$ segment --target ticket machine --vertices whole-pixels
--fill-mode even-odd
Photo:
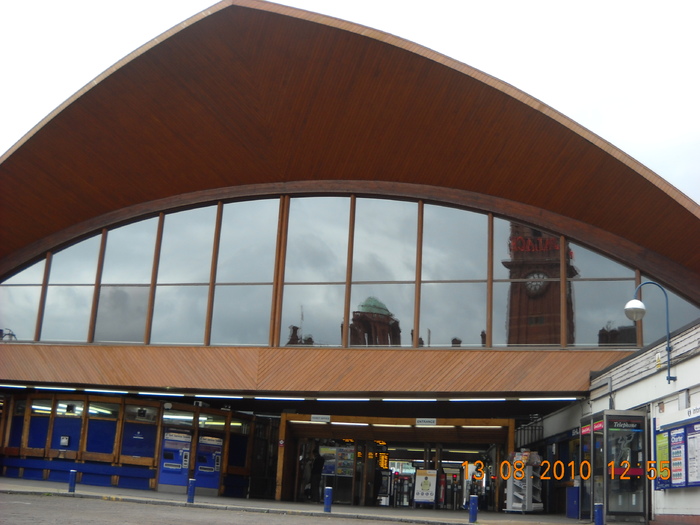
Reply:
[[[158,490],[166,492],[186,493],[188,484],[190,464],[190,454],[192,438],[191,430],[181,429],[166,428],[164,433],[161,456],[159,466],[159,479]]]
[[[223,438],[214,436],[200,435],[197,444],[194,477],[196,480],[195,490],[196,494],[212,496],[217,496],[220,484]]]

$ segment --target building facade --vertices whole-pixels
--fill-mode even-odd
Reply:
[[[376,504],[380,483],[374,474],[395,463],[396,501],[412,501],[410,470],[418,465],[444,476],[473,477],[460,466],[480,463],[486,481],[478,486],[485,506],[498,511],[506,506],[507,480],[500,469],[522,445],[546,446],[544,435],[521,442],[517,431],[590,398],[590,373],[614,367],[666,334],[662,301],[651,290],[643,296],[651,314],[635,326],[621,311],[639,283],[652,279],[669,290],[672,330],[697,322],[700,312],[700,255],[689,240],[700,234],[700,212],[693,202],[625,154],[538,101],[492,77],[400,39],[351,24],[271,4],[246,0],[220,3],[131,54],[68,101],[1,158],[0,181],[13,198],[1,207],[0,295],[3,475],[62,480],[77,465],[82,482],[181,491],[188,476],[197,475],[199,490],[225,495],[297,499],[305,497],[304,462],[317,449],[327,451],[336,469],[325,474],[342,503]],[[659,494],[644,507],[645,516],[672,514]],[[561,492],[552,490],[546,503],[551,512],[561,512]],[[625,410],[658,403],[663,396],[623,404]],[[581,421],[555,432],[571,432]]]

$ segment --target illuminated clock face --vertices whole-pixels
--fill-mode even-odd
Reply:
[[[544,272],[537,271],[531,273],[526,276],[527,281],[525,283],[526,290],[529,294],[534,296],[539,294],[543,291],[546,286],[546,282],[547,276]]]

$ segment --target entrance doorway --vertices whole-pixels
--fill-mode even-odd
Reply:
[[[455,508],[463,503],[471,490],[477,493],[484,508],[500,509],[503,504],[498,476],[492,476],[500,464],[514,448],[514,419],[448,419],[380,418],[353,416],[320,416],[283,413],[280,428],[280,451],[276,499],[299,501],[313,499],[308,472],[309,463],[315,450],[324,457],[322,486],[333,487],[333,503],[360,505],[411,506],[416,504],[416,476],[418,471],[427,471],[429,487],[419,499],[422,505],[443,508]]]

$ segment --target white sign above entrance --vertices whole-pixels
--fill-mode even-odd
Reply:
[[[311,415],[311,421],[314,422],[325,422],[327,423],[331,421],[331,416],[329,415]]]
[[[416,418],[416,426],[434,426],[438,423],[436,418]]]

